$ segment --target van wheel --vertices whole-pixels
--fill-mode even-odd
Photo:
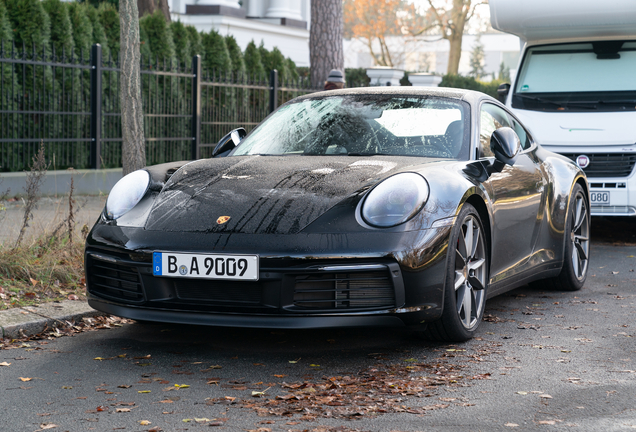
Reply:
[[[573,189],[570,201],[566,223],[565,236],[564,260],[562,270],[558,276],[534,283],[535,286],[546,287],[556,290],[569,291],[575,291],[580,290],[583,286],[587,277],[588,269],[590,245],[590,221],[589,206],[587,201],[587,197],[580,185],[576,184]]]

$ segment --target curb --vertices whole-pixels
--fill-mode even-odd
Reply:
[[[56,302],[44,303],[37,306],[20,307],[2,311],[0,311],[0,339],[5,338],[16,338],[32,336],[42,332],[46,328],[52,328],[56,327],[61,323],[66,325],[65,321],[75,321],[80,320],[85,317],[90,317],[99,316],[104,314],[91,308],[86,301],[77,301],[65,300],[60,302]]]

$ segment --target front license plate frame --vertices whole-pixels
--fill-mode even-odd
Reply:
[[[160,277],[169,277],[194,279],[259,281],[259,256],[243,254],[218,254],[190,253],[155,251],[153,255],[153,275]]]
[[[592,190],[590,193],[591,205],[610,205],[611,195],[610,191],[596,191]]]

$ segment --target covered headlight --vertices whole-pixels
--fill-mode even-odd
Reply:
[[[366,197],[362,205],[361,216],[367,224],[378,227],[392,227],[408,221],[418,213],[427,201],[429,194],[429,188],[427,182],[421,175],[414,173],[402,173],[387,178],[371,190]]]
[[[144,170],[137,170],[125,176],[117,182],[111,190],[106,203],[106,215],[108,219],[117,219],[129,211],[138,204],[147,191],[150,181],[150,176],[148,172]]]

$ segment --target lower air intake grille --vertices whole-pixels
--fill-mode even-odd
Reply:
[[[177,297],[182,300],[193,300],[216,303],[221,303],[227,305],[247,305],[258,304],[261,302],[262,284],[258,282],[242,282],[234,281],[230,282],[220,281],[198,280],[176,280],[175,285]]]
[[[137,269],[133,266],[105,261],[89,257],[89,264],[91,269],[90,274],[91,279],[88,284],[90,292],[100,296],[131,302],[142,302],[144,298],[140,277]]]
[[[631,173],[636,163],[636,154],[610,153],[600,153],[596,154],[585,154],[589,159],[589,165],[584,170],[588,178],[609,177],[628,177]],[[563,153],[563,155],[574,161],[582,154],[569,154]]]
[[[373,272],[332,273],[322,274],[300,275],[296,277],[294,295],[294,306],[305,309],[320,310],[367,309],[391,307],[395,307],[395,292],[388,271],[377,271]]]

